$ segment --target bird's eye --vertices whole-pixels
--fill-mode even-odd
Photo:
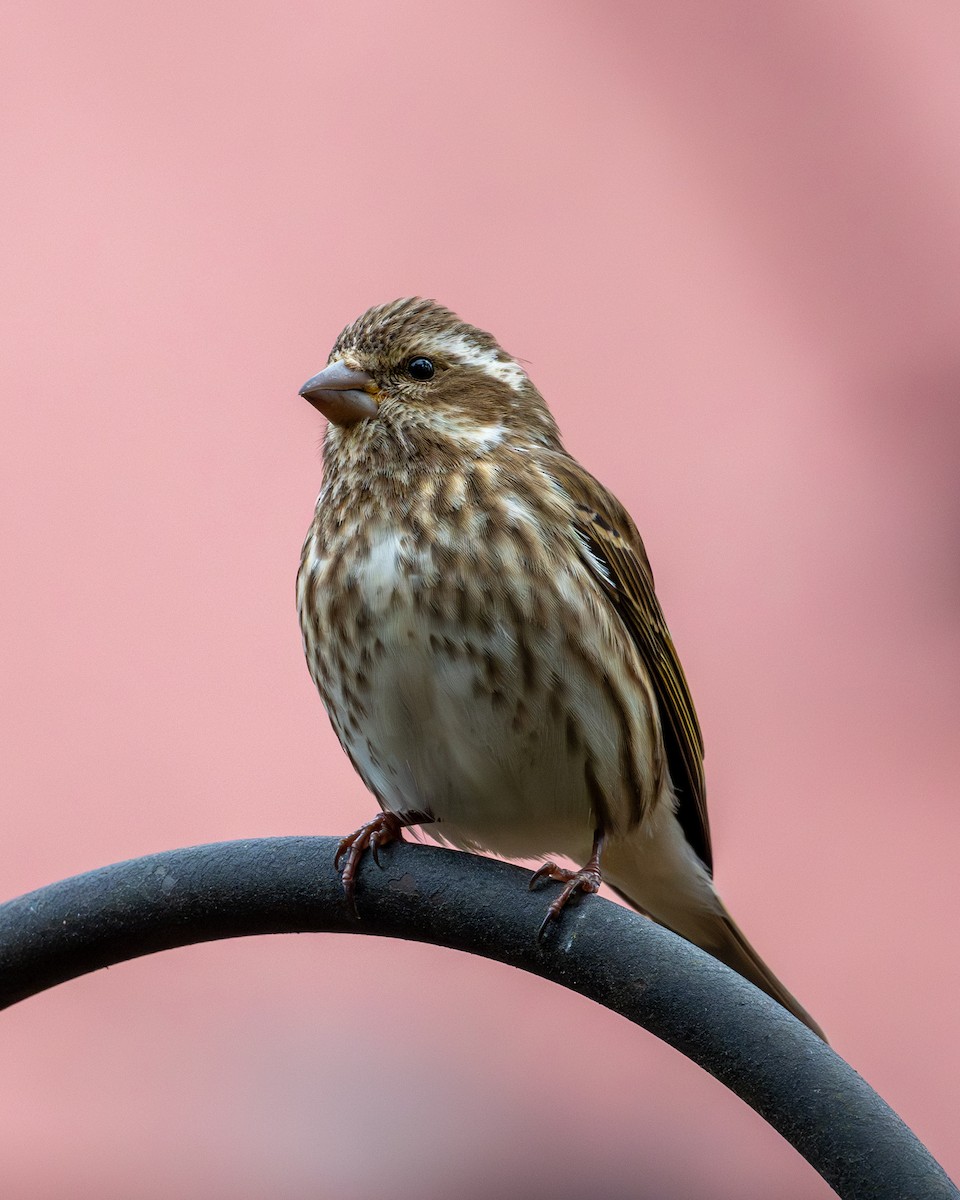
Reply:
[[[431,379],[435,373],[435,368],[433,362],[428,358],[421,356],[417,356],[410,359],[407,364],[407,371],[411,378],[417,381],[425,381]]]

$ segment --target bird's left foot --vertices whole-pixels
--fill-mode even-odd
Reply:
[[[577,894],[595,894],[599,889],[602,879],[599,862],[599,854],[595,853],[584,867],[574,870],[563,868],[552,862],[547,862],[537,870],[530,881],[529,887],[533,891],[546,877],[566,884],[557,898],[551,903],[537,933],[537,939],[541,940],[551,925],[558,920],[566,904]]]

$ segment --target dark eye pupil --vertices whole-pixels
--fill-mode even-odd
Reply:
[[[434,365],[430,359],[422,356],[418,356],[413,358],[408,362],[407,367],[408,373],[414,380],[423,381],[431,379],[435,372]]]

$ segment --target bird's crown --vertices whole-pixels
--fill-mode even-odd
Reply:
[[[330,355],[331,361],[356,355],[388,367],[414,354],[433,355],[444,361],[476,370],[518,392],[530,384],[526,372],[499,344],[492,335],[460,319],[455,313],[431,299],[408,297],[371,308],[341,332]]]

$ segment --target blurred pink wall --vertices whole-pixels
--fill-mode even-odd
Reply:
[[[338,749],[302,663],[292,581],[319,480],[320,418],[295,395],[343,325],[370,304],[413,292],[440,298],[528,361],[573,450],[623,498],[642,528],[704,725],[720,887],[738,920],[847,1056],[956,1175],[960,1174],[957,910],[960,413],[960,13],[936,0],[748,4],[739,0],[457,7],[438,3],[13,3],[0,42],[4,143],[2,214],[3,427],[1,445],[0,789],[6,801],[0,896],[146,851],[245,835],[347,831],[371,813],[371,802]],[[580,998],[488,963],[411,945],[301,936],[197,947],[126,965],[50,992],[0,1017],[0,1145],[5,1197],[303,1197],[546,1195],[573,1188],[614,1196],[823,1197],[829,1189],[755,1114],[676,1053]]]

